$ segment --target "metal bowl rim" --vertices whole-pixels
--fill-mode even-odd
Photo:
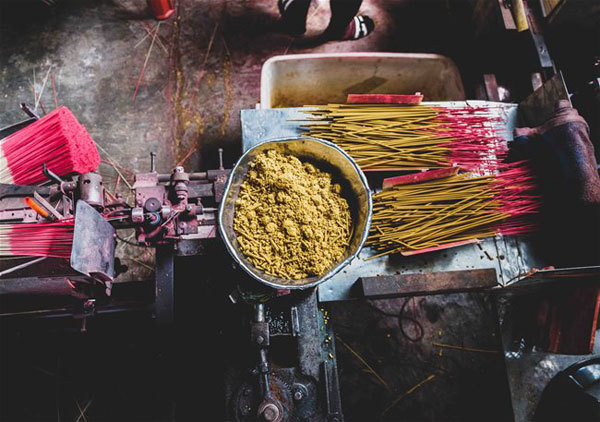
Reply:
[[[369,233],[372,217],[372,198],[370,189],[365,175],[355,161],[342,149],[330,141],[308,136],[299,136],[297,137],[287,137],[270,139],[254,146],[246,151],[237,161],[233,167],[223,192],[223,198],[219,206],[218,215],[218,225],[219,233],[225,245],[227,250],[234,260],[245,272],[258,281],[270,287],[279,289],[300,290],[308,289],[316,286],[330,279],[356,258],[362,249]],[[236,250],[224,231],[222,222],[226,196],[229,192],[233,180],[232,176],[240,163],[254,150],[259,147],[263,147],[267,144],[286,142],[305,139],[318,142],[334,149],[341,153],[352,165],[356,171],[362,184],[366,191],[367,199],[367,213],[365,227],[356,251],[341,262],[329,272],[321,278],[311,283],[296,285],[278,284],[265,280],[255,273],[236,256]]]

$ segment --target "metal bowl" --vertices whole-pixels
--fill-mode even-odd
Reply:
[[[295,289],[305,289],[313,287],[331,278],[357,256],[367,238],[371,221],[372,205],[370,190],[365,176],[358,166],[350,156],[331,142],[308,137],[284,138],[268,141],[258,145],[247,151],[238,161],[230,174],[219,210],[219,231],[227,249],[237,263],[251,276],[262,283],[274,288]],[[240,250],[233,227],[236,200],[250,164],[256,156],[268,150],[276,150],[282,153],[293,155],[301,160],[310,162],[322,170],[331,174],[334,180],[342,186],[342,194],[349,203],[352,221],[352,233],[348,248],[343,259],[332,267],[326,274],[297,280],[287,279],[272,276],[254,267]]]

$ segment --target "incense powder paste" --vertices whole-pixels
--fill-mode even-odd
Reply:
[[[291,280],[323,275],[343,258],[348,245],[352,226],[348,202],[341,196],[341,185],[332,182],[331,175],[318,169],[311,163],[303,162],[291,155],[285,155],[274,150],[270,150],[257,156],[251,163],[235,204],[234,228],[241,251],[254,266],[270,275]]]

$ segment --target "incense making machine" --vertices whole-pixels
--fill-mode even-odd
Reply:
[[[47,181],[40,186],[0,185],[0,223],[55,221],[73,217],[75,222],[71,259],[27,258],[5,262],[0,273],[0,297],[3,303],[1,316],[33,315],[37,318],[54,316],[81,319],[81,329],[85,332],[87,319],[111,312],[142,310],[151,312],[159,326],[170,327],[175,318],[175,257],[207,255],[206,244],[218,236],[218,206],[223,200],[231,170],[224,167],[220,149],[218,168],[201,172],[187,172],[180,165],[164,175],[155,169],[156,155],[151,152],[149,172],[135,174],[131,204],[118,194],[113,195],[104,188],[102,177],[95,172],[63,179],[44,168]],[[343,421],[336,360],[335,339],[326,312],[318,307],[316,289],[294,290],[260,284],[239,269],[236,262],[230,273],[232,283],[228,301],[241,314],[233,337],[236,353],[227,358],[224,390],[226,418],[238,421]],[[115,256],[115,243],[124,240],[118,232],[134,229],[135,244],[156,248],[154,282],[114,283],[115,277],[128,269]],[[70,297],[71,307],[58,309],[11,308],[12,300],[4,299],[31,296]],[[35,120],[37,116],[30,115],[31,119],[1,130],[1,138]]]
[[[157,173],[155,169],[155,154],[151,152],[149,172],[136,174],[133,187],[134,203],[128,204],[119,193],[112,195],[104,187],[101,175],[96,173],[81,174],[64,180],[44,167],[42,171],[48,180],[39,186],[0,184],[0,223],[31,223],[74,218],[74,236],[70,261],[51,258],[20,259],[2,263],[0,270],[0,293],[4,295],[62,295],[85,299],[88,306],[94,307],[112,294],[114,277],[128,269],[115,258],[115,243],[118,237],[117,230],[134,229],[136,244],[157,248],[156,307],[156,318],[167,323],[171,318],[173,283],[172,259],[173,255],[194,255],[202,252],[202,241],[216,237],[216,213],[229,172],[223,167],[222,150],[219,150],[219,168],[197,173],[186,172],[183,167],[177,166],[168,174]],[[39,118],[23,103],[22,109],[29,115],[28,119],[0,130],[0,139],[25,127]]]

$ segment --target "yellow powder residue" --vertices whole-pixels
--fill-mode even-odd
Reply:
[[[257,156],[250,165],[236,202],[234,227],[241,250],[253,265],[271,275],[287,279],[298,279],[322,275],[343,259],[349,240],[352,226],[348,203],[341,195],[341,185],[332,183],[331,175],[318,169],[310,163],[303,163],[296,157],[270,150]]]

